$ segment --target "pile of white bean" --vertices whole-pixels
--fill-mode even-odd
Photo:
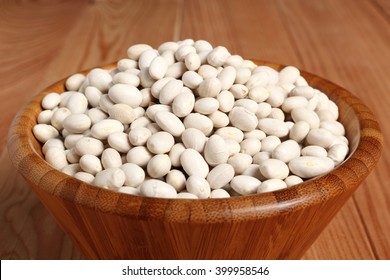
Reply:
[[[279,72],[267,66],[258,66],[238,55],[231,55],[225,47],[220,46],[213,48],[208,41],[187,39],[179,42],[165,42],[155,49],[145,44],[132,45],[127,51],[128,57],[118,61],[116,68],[109,70],[95,68],[86,75],[76,73],[66,80],[66,91],[61,93],[52,92],[44,97],[41,104],[43,109],[33,130],[34,135],[43,145],[42,150],[47,162],[57,169],[93,185],[135,195],[169,198],[217,198],[260,193],[283,189],[328,172],[344,160],[348,152],[348,142],[343,125],[338,120],[338,106],[322,92],[308,85],[296,67],[288,66]]]

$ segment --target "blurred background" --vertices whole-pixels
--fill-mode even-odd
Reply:
[[[90,0],[70,1],[50,0],[0,0],[0,232],[0,259],[77,259],[83,257],[68,239],[10,163],[6,146],[8,129],[15,114],[33,95],[56,81],[81,70],[116,61],[125,57],[127,48],[135,43],[147,43],[157,48],[162,42],[189,38],[209,40],[214,46],[222,45],[228,48],[232,54],[239,54],[246,58],[254,58],[297,67],[335,82],[353,93],[366,103],[377,116],[381,124],[385,138],[385,146],[382,158],[377,167],[343,208],[306,254],[304,259],[390,259],[390,160],[386,138],[390,136],[390,130],[388,125],[390,102],[390,5],[388,0],[153,0],[130,0],[126,1]]]

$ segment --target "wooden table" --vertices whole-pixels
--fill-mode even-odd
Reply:
[[[388,122],[390,115],[390,0],[274,0],[138,0],[124,1],[87,0],[83,1],[0,1],[0,111],[2,115],[0,121],[0,259],[78,259],[83,257],[64,234],[11,164],[6,146],[7,133],[11,121],[19,108],[40,90],[52,83],[79,70],[114,61],[124,57],[128,46],[142,42],[156,47],[162,42],[189,38],[209,40],[213,45],[223,45],[233,52],[249,58],[257,58],[283,64],[293,65],[326,78],[346,88],[358,96],[376,113],[381,124],[385,138],[390,137]],[[304,259],[390,259],[390,154],[385,140],[384,153],[377,167],[348,202],[305,255]]]

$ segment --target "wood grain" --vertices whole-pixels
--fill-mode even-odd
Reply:
[[[25,182],[11,166],[4,146],[9,125],[17,110],[34,94],[49,84],[76,71],[118,59],[124,55],[124,51],[131,43],[146,42],[157,46],[160,42],[190,37],[207,39],[214,43],[227,46],[235,52],[248,57],[254,57],[285,64],[293,64],[336,82],[360,97],[377,115],[386,140],[390,135],[387,123],[389,115],[389,97],[387,93],[390,81],[387,77],[390,52],[389,20],[390,10],[387,0],[302,1],[295,0],[287,1],[179,1],[58,1],[0,1],[0,95],[2,99],[0,110],[4,113],[0,119],[1,174],[0,185],[0,257],[18,259],[35,258],[76,258],[80,256],[27,186]],[[388,234],[390,227],[390,191],[387,186],[390,181],[388,143],[385,142],[384,153],[375,171],[370,175],[322,234],[307,253],[305,258],[324,259],[390,259],[390,238]],[[54,231],[58,238],[51,241],[45,233]],[[41,219],[30,216],[31,208]],[[61,245],[53,246],[53,241]]]

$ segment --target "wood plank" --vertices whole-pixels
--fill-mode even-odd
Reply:
[[[274,3],[266,0],[247,0],[239,1],[231,0],[227,1],[221,0],[208,1],[204,0],[197,0],[185,2],[181,35],[182,39],[188,37],[207,40],[215,46],[222,45],[226,47],[233,53],[238,53],[246,58],[256,58],[282,64],[298,64],[300,58],[296,56],[295,50],[290,43],[290,36],[287,29],[283,25],[280,13]]]
[[[51,217],[10,163],[5,146],[9,124],[20,106],[40,90],[54,82],[79,70],[114,61],[126,56],[126,50],[131,44],[143,42],[155,46],[174,37],[178,0],[162,1],[134,1],[73,1],[69,2],[57,1],[45,2],[25,1],[21,3],[2,2],[0,8],[0,75],[0,97],[4,100],[0,105],[0,111],[7,112],[0,122],[1,171],[0,186],[0,221],[1,227],[0,236],[0,258],[5,259],[63,259],[80,258],[80,254],[59,228]]]
[[[155,1],[151,0],[143,1],[132,0],[115,2],[107,1],[73,1],[69,2],[53,1],[45,3],[28,1],[19,4],[10,1],[0,4],[0,63],[0,78],[1,96],[4,101],[0,105],[0,110],[9,112],[0,122],[0,131],[6,131],[15,113],[29,98],[40,90],[56,81],[80,70],[115,61],[126,56],[126,50],[130,45],[141,42],[150,44],[156,47],[162,42],[173,39],[175,30],[177,0],[163,1]],[[1,134],[0,139],[0,147],[4,146],[6,134]]]
[[[281,63],[295,65],[299,67],[317,65],[317,70],[326,68],[326,59],[317,64],[317,58],[313,57],[314,52],[307,49],[311,47],[311,42],[306,42],[303,49],[300,43],[302,39],[298,36],[305,36],[307,32],[300,26],[306,23],[301,21],[305,16],[288,12],[291,7],[297,9],[315,4],[311,1],[299,4],[285,1],[279,2],[277,6],[273,2],[257,1],[224,1],[220,3],[213,1],[206,6],[204,1],[192,1],[185,4],[182,33],[184,37],[199,37],[200,33],[209,41],[230,47],[249,57],[258,57],[260,53],[265,60],[277,61]],[[313,247],[315,251],[320,252],[315,256],[319,258],[332,258],[339,253],[338,258],[374,258],[367,240],[362,223],[353,203],[349,201],[350,207],[344,208],[342,214],[337,216],[335,220],[321,236]],[[354,238],[334,239],[334,232],[349,232],[350,236],[354,235]],[[343,223],[342,216],[352,216],[353,226]],[[336,251],[331,247],[348,247],[351,251]],[[365,250],[354,250],[356,244],[364,244]],[[297,31],[290,29],[290,21],[294,21]],[[314,257],[313,252],[308,252],[307,258]],[[195,22],[191,21],[194,18],[200,19]],[[353,230],[359,230],[358,235]],[[335,246],[329,246],[330,242]],[[315,18],[309,19],[314,22]]]
[[[363,223],[359,222],[360,218],[354,200],[349,199],[340,211],[311,247],[304,255],[303,259],[329,259],[338,260],[342,259],[353,260],[369,260],[375,258],[370,242],[366,234]]]
[[[389,117],[390,96],[386,93],[390,87],[390,82],[387,78],[388,66],[390,59],[390,29],[389,22],[383,17],[378,14],[378,10],[368,1],[360,1],[358,6],[355,1],[330,1],[298,1],[290,5],[291,2],[283,1],[278,2],[284,14],[283,19],[292,32],[302,55],[304,68],[329,79],[345,87],[358,96],[376,113],[382,126],[385,139],[389,137],[390,133],[389,127],[385,125]],[[354,195],[354,199],[365,230],[369,237],[376,258],[383,259],[389,258],[390,248],[389,238],[384,236],[390,229],[390,205],[389,201],[390,193],[386,183],[390,181],[388,171],[389,159],[387,155],[379,163],[374,172]],[[355,232],[350,231],[350,240],[355,239]]]
[[[72,243],[56,223],[53,217],[46,210],[21,176],[16,172],[11,163],[7,152],[5,150],[0,157],[0,164],[3,168],[0,171],[0,222],[1,226],[0,235],[0,259],[68,259],[81,258],[79,250],[74,247]]]
[[[373,4],[377,6],[378,10],[378,12],[382,14],[389,22],[390,20],[390,2],[386,0],[371,0]]]

